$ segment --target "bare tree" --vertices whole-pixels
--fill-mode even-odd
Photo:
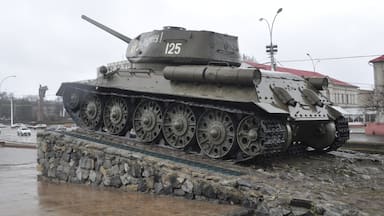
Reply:
[[[250,56],[245,54],[242,54],[241,60],[244,61],[246,61],[257,62],[255,57],[254,56]]]
[[[376,111],[376,122],[384,122],[384,89],[382,88],[376,88],[373,92],[373,93],[368,96],[366,106],[367,109],[370,110]]]

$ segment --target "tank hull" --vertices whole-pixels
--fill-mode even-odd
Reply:
[[[164,71],[149,72],[121,70],[118,74],[108,77],[100,75],[97,79],[70,83],[63,83],[57,94],[64,97],[64,104],[67,111],[79,126],[94,130],[100,130],[110,134],[123,135],[132,130],[138,135],[138,139],[144,142],[154,143],[163,138],[166,143],[176,148],[186,148],[195,145],[211,158],[218,158],[244,154],[248,156],[256,156],[286,151],[290,146],[298,145],[309,146],[318,150],[329,150],[338,148],[349,138],[349,132],[348,127],[340,112],[333,108],[325,97],[319,96],[324,104],[320,106],[309,104],[301,89],[311,89],[309,84],[302,78],[289,75],[278,75],[265,71],[258,71],[259,75],[253,75],[250,82],[246,81],[230,83],[222,77],[205,81],[195,74],[193,78],[187,75],[185,79],[168,77]],[[284,99],[293,99],[297,104],[290,104]],[[277,87],[282,92],[282,96],[273,90]],[[286,89],[290,90],[288,94],[284,96],[284,90],[280,89]],[[174,71],[187,71],[192,69],[180,70],[173,68]]]

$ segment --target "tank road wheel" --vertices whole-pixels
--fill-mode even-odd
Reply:
[[[264,149],[264,145],[261,135],[262,137],[262,128],[260,124],[260,119],[254,116],[245,116],[241,121],[238,126],[237,131],[237,141],[239,145],[239,146],[244,153],[250,156],[254,156],[258,155],[262,153]]]
[[[185,147],[191,143],[194,137],[196,126],[196,118],[194,113],[190,107],[182,104],[173,104],[168,108],[164,114],[163,131],[164,137],[168,144],[175,148],[181,149]]]
[[[111,97],[105,105],[103,116],[103,120],[105,128],[110,134],[119,135],[124,135],[127,131],[129,128],[129,124],[131,123],[129,120],[129,113],[128,104],[126,100],[120,97]]]
[[[212,158],[221,158],[229,155],[232,149],[235,145],[236,138],[235,137],[235,128],[234,123],[232,119],[228,113],[222,111],[216,110],[208,110],[201,115],[198,121],[197,126],[197,134],[196,132],[197,141],[202,151],[208,156]]]
[[[152,142],[158,138],[161,132],[162,124],[162,119],[163,119],[161,107],[158,103],[154,101],[145,100],[138,104],[134,112],[133,119],[133,127],[135,131],[137,136],[141,141],[148,142]]]
[[[96,95],[92,94],[87,96],[82,104],[81,103],[80,111],[79,115],[82,123],[85,127],[92,130],[96,130],[101,126],[102,118],[102,102],[100,97]]]
[[[80,91],[77,91],[72,89],[68,89],[68,90],[64,92],[63,98],[63,102],[65,107],[68,111],[73,112],[77,111],[80,106],[81,99],[81,95]]]

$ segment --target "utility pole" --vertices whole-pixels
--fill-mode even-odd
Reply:
[[[14,122],[12,121],[14,121],[13,116],[13,96],[11,96],[11,127],[12,127]]]

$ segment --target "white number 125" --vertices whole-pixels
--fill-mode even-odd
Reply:
[[[165,50],[165,54],[176,55],[180,54],[181,50],[182,43],[167,42]]]

